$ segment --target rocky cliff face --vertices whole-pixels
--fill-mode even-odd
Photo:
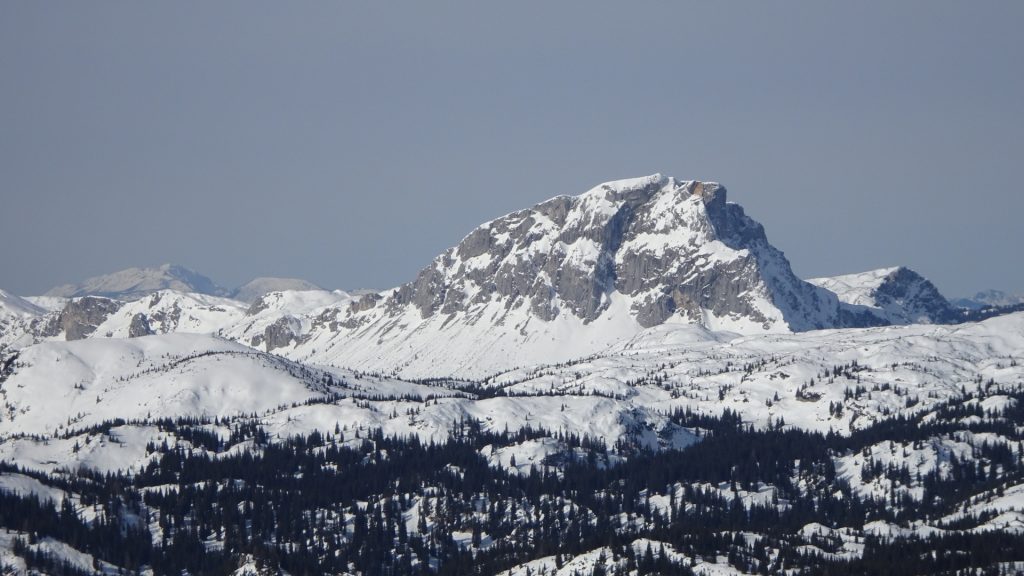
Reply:
[[[65,307],[50,323],[43,333],[44,336],[53,336],[63,333],[66,340],[70,341],[83,339],[94,333],[96,328],[121,307],[122,303],[106,298],[87,296],[69,301]]]

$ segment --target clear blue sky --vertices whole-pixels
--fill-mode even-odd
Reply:
[[[1024,164],[1024,2],[461,2],[42,2],[11,0],[0,4],[0,287],[23,294],[125,267],[173,262],[193,267],[229,287],[260,275],[299,276],[331,288],[390,287],[412,278],[431,258],[483,221],[558,194],[579,194],[600,181],[656,173],[723,182],[805,278],[905,264],[933,279],[948,296],[991,287],[1024,292],[1021,169]]]

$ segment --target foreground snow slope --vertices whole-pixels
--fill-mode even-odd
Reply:
[[[691,325],[665,325],[649,329],[601,354],[568,363],[512,370],[483,380],[480,386],[456,390],[443,383],[421,384],[302,365],[222,339],[182,334],[127,339],[93,339],[74,342],[49,342],[28,347],[6,362],[1,387],[0,433],[10,437],[20,434],[61,434],[116,418],[141,421],[161,417],[237,417],[254,415],[277,436],[343,427],[367,430],[380,428],[391,434],[415,434],[425,439],[445,439],[453,422],[473,418],[494,432],[530,427],[602,438],[610,446],[621,440],[654,448],[687,445],[693,434],[668,422],[666,415],[677,409],[718,415],[728,408],[759,428],[783,421],[804,429],[847,433],[899,414],[918,414],[963,392],[1000,386],[1024,387],[1024,312],[959,326],[912,326],[821,331],[797,334],[745,336],[716,333]],[[23,445],[0,449],[9,456],[30,449]]]

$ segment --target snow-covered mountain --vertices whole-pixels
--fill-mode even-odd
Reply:
[[[27,318],[36,317],[44,314],[46,310],[27,300],[2,290],[0,290],[0,322],[18,318]]]
[[[0,289],[0,351],[7,345],[19,342],[26,345],[33,339],[29,335],[32,323],[46,314],[46,310],[27,300],[4,291]]]
[[[84,296],[102,296],[108,298],[127,301],[136,299],[161,290],[173,290],[219,296],[227,295],[227,291],[217,285],[210,279],[192,270],[178,265],[165,264],[158,267],[142,268],[131,268],[110,274],[93,277],[77,284],[71,284],[56,287],[47,292],[46,296],[69,298]]]
[[[195,293],[183,293],[170,290],[162,290],[133,301],[122,304],[95,329],[95,336],[107,338],[127,338],[153,334],[186,333],[213,334],[243,318],[246,310],[244,304],[231,299]]]
[[[932,283],[912,270],[904,267],[896,267],[840,276],[810,279],[810,283],[828,290],[837,295],[842,305],[843,313],[850,318],[845,325],[882,325],[924,323],[945,323],[955,321],[958,316],[957,310],[946,300]]]
[[[480,375],[512,366],[567,359],[592,353],[648,327],[667,322],[694,323],[716,330],[744,332],[782,332],[833,326],[840,320],[836,296],[795,278],[783,254],[769,244],[761,226],[746,216],[738,205],[726,202],[726,191],[721,185],[655,176],[604,183],[578,196],[561,196],[484,224],[437,258],[411,282],[395,290],[364,297],[346,307],[321,311],[308,335],[282,354],[314,361],[372,369],[396,369],[406,375]]]

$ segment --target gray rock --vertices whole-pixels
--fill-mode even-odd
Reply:
[[[132,318],[129,328],[129,337],[132,338],[151,335],[154,333],[150,326],[148,319],[143,313],[136,313]]]
[[[262,343],[264,343],[266,351],[270,352],[276,349],[285,347],[297,340],[300,329],[299,321],[291,316],[284,316],[265,328]]]
[[[99,325],[120,308],[122,304],[118,301],[100,297],[87,296],[69,301],[63,310],[50,322],[50,326],[44,331],[44,335],[56,335],[63,331],[66,340],[70,341],[83,339],[92,334]]]

